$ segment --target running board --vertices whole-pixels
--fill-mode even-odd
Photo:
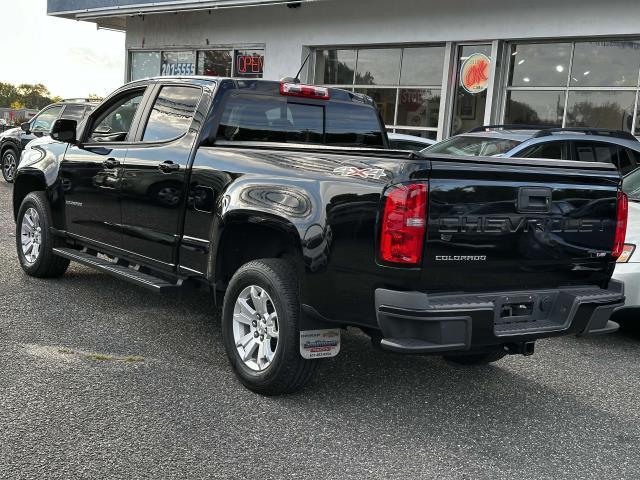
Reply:
[[[126,266],[117,264],[88,253],[70,248],[54,248],[52,252],[56,255],[95,269],[144,288],[157,293],[164,293],[181,288],[181,281],[178,283],[172,283],[163,279],[132,269]]]

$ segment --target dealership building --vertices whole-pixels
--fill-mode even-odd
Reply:
[[[460,0],[445,2],[434,0],[318,0],[309,1],[235,0],[48,0],[49,15],[94,22],[100,27],[126,31],[126,80],[158,75],[192,74],[274,79],[294,76],[301,69],[301,81],[340,87],[365,93],[376,101],[389,130],[440,139],[483,124],[512,123],[617,128],[639,135],[638,102],[640,79],[640,2],[636,0],[538,0],[534,2],[514,0]]]

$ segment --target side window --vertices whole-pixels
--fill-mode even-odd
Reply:
[[[557,159],[558,160],[566,159],[566,142],[562,141],[551,141],[532,146],[517,156],[525,158]]]
[[[58,118],[63,107],[62,105],[58,105],[47,109],[34,118],[31,125],[31,130],[35,132],[44,132],[48,133],[50,131],[53,124]]]
[[[155,101],[146,126],[142,140],[147,142],[152,141],[162,141],[174,139],[182,135],[187,132],[189,128],[198,103],[201,97],[201,90],[193,87],[175,86],[163,86],[160,91],[158,96]]]
[[[85,113],[85,105],[67,105],[62,113],[61,118],[65,119],[69,119],[79,121],[84,117]]]
[[[618,166],[617,147],[602,142],[584,141],[575,141],[576,160],[590,162],[596,162],[611,163]]]
[[[630,172],[638,168],[637,160],[638,161],[638,153],[626,148],[621,148],[619,152],[619,169],[622,175],[625,175]]]
[[[107,109],[99,114],[93,123],[92,129],[89,133],[88,138],[90,142],[121,142],[126,140],[130,132],[134,117],[137,110],[144,95],[144,89],[119,98],[116,102],[111,104]]]

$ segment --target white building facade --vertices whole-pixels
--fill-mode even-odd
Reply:
[[[508,123],[613,128],[639,134],[638,101],[640,86],[640,3],[636,0],[538,0],[534,3],[515,0],[459,0],[447,2],[432,0],[323,0],[292,2],[267,0],[169,1],[132,0],[48,0],[48,14],[97,22],[99,26],[126,30],[127,80],[163,74],[192,74],[274,79],[295,75],[309,56],[300,76],[303,81],[345,88],[368,94],[376,101],[389,130],[440,139],[480,125]]]

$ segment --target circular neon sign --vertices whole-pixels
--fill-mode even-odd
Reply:
[[[460,82],[462,87],[468,92],[472,94],[477,94],[485,91],[488,87],[490,73],[491,59],[485,55],[480,53],[476,53],[469,56],[462,65],[460,73]]]

